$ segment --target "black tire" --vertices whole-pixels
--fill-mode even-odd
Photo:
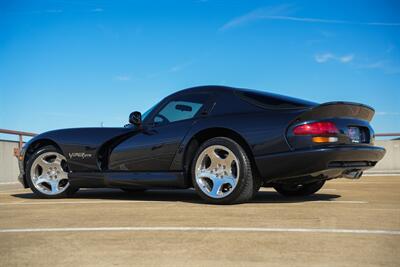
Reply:
[[[320,190],[323,186],[325,182],[326,181],[317,181],[312,183],[297,185],[299,184],[276,184],[273,186],[276,191],[282,195],[291,197],[296,196],[307,196],[315,193]]]
[[[256,197],[255,196],[259,191],[261,187],[262,183],[262,178],[258,176],[254,175],[253,176],[254,184],[253,189],[253,193],[252,198]]]
[[[29,159],[26,166],[25,170],[27,183],[32,191],[38,196],[41,198],[49,198],[47,199],[56,198],[60,198],[69,197],[75,194],[79,189],[80,188],[76,188],[69,185],[62,193],[53,195],[48,195],[41,192],[35,187],[32,181],[31,172],[32,165],[37,158],[41,155],[48,152],[56,152],[62,155],[62,154],[58,149],[53,146],[49,145],[49,146],[42,147],[35,151]]]
[[[246,202],[250,200],[258,189],[256,188],[253,177],[253,174],[250,161],[248,156],[243,148],[237,143],[230,138],[222,137],[216,137],[206,141],[200,146],[195,155],[192,162],[191,167],[191,171],[192,181],[195,189],[199,196],[203,199],[208,203],[215,204],[236,204]],[[196,167],[196,163],[201,153],[207,148],[214,145],[218,145],[223,146],[231,150],[236,157],[240,166],[238,175],[238,179],[237,183],[235,187],[230,194],[225,197],[221,198],[213,198],[204,193],[200,188],[196,181],[195,172]]]

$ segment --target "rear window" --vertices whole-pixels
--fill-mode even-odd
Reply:
[[[240,98],[248,102],[261,107],[271,109],[297,109],[311,107],[317,105],[317,103],[312,102],[304,100],[276,94],[259,91],[251,90],[240,90],[235,92]]]

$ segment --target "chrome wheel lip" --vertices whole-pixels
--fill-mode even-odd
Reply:
[[[61,154],[57,152],[46,152],[39,155],[34,161],[31,166],[30,172],[30,176],[33,186],[41,193],[46,195],[53,196],[61,194],[69,187],[68,177],[68,173],[62,168],[61,163],[67,159]],[[67,180],[64,185],[60,185],[60,181]],[[54,158],[54,161],[50,162],[46,159],[50,158]],[[46,182],[51,189],[45,186]]]
[[[195,166],[195,180],[197,185],[203,193],[212,198],[217,199],[225,198],[233,192],[239,182],[240,176],[240,162],[234,153],[228,148],[222,145],[211,145],[203,150],[197,158]],[[224,158],[219,157],[217,153],[215,153],[216,150],[223,151],[227,153],[226,157]],[[211,160],[208,167],[204,166],[204,162],[207,157]],[[224,192],[222,190],[225,185],[228,185],[228,190]],[[207,180],[212,181],[212,187],[208,181]],[[233,172],[232,166],[237,169]]]

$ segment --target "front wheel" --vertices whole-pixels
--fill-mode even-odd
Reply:
[[[198,150],[193,160],[192,167],[192,180],[197,193],[205,200],[209,203],[218,204],[232,204],[245,202],[251,199],[255,191],[254,187],[256,186],[254,182],[250,161],[244,149],[237,143],[231,139],[223,137],[215,137],[203,143]]]
[[[27,164],[26,171],[26,176],[28,184],[32,191],[37,195],[43,198],[57,198],[71,196],[79,189],[71,187],[68,178],[68,168],[65,157],[53,146],[47,146],[39,149],[32,155]]]
[[[323,186],[325,182],[326,181],[318,181],[314,182],[305,184],[276,184],[273,186],[276,191],[281,194],[285,196],[305,196],[313,194],[320,190]]]

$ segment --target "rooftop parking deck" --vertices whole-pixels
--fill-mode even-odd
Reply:
[[[400,266],[400,177],[394,176],[386,177],[374,176],[355,181],[339,179],[328,182],[321,191],[311,197],[297,198],[283,198],[270,188],[263,189],[251,203],[229,206],[205,205],[193,190],[169,191],[150,191],[140,194],[130,194],[117,190],[103,189],[80,190],[74,198],[52,200],[38,199],[28,190],[14,184],[0,185],[0,266],[57,266],[61,265],[124,266],[162,266],[202,266],[206,265],[259,266]]]

